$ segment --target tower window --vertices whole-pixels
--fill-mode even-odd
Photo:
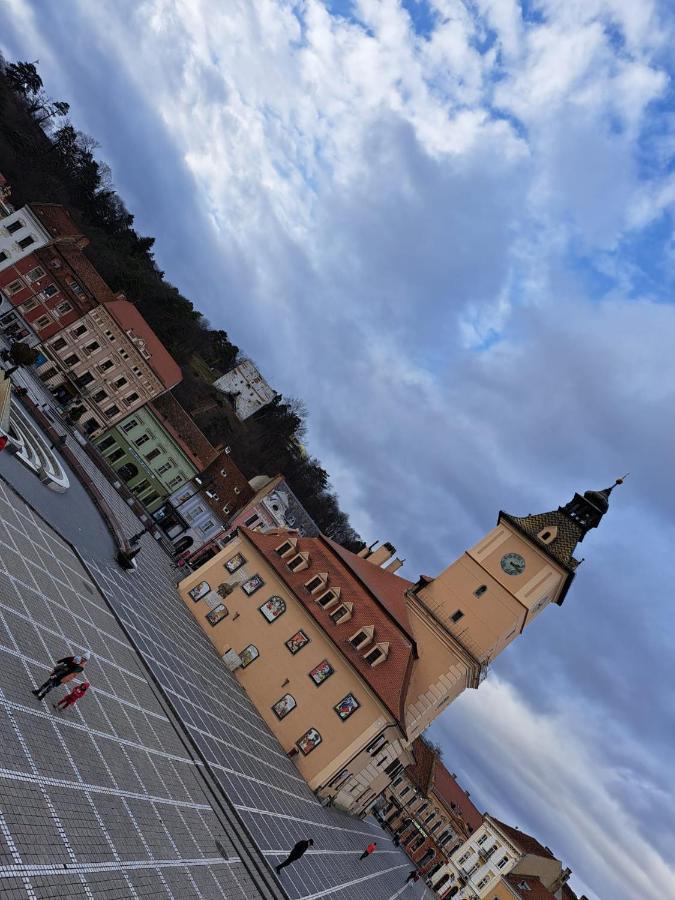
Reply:
[[[461,610],[458,610],[453,613],[451,617],[451,622],[456,623],[463,618],[464,614]]]
[[[484,595],[487,591],[487,586],[485,585],[480,585],[474,592],[474,596],[478,598]]]
[[[539,532],[537,536],[540,541],[545,544],[550,544],[556,539],[558,531],[557,526],[547,526]]]

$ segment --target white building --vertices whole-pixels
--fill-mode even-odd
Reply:
[[[247,419],[275,399],[276,393],[265,380],[254,364],[249,360],[245,360],[214,382],[214,387],[229,397],[233,403],[236,415],[241,420]]]
[[[0,219],[0,271],[7,268],[34,251],[50,243],[53,237],[27,205],[18,210],[14,211]]]

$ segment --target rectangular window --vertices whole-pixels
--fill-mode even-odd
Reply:
[[[182,476],[178,475],[173,478],[167,483],[170,488],[174,488],[178,486],[182,481]],[[202,526],[205,527],[207,526]]]
[[[122,458],[125,454],[124,448],[118,448],[112,452],[108,457],[108,462],[112,463],[117,461]]]
[[[54,321],[47,315],[43,315],[36,320],[33,325],[38,331],[45,328]]]
[[[47,381],[54,377],[58,374],[58,370],[54,367],[51,367],[44,371],[40,373],[40,377],[43,381]]]
[[[139,494],[146,490],[151,486],[148,480],[143,480],[136,485],[132,489],[135,493]]]
[[[106,390],[99,390],[92,396],[92,400],[97,403],[100,403],[108,397]]]
[[[137,401],[139,400],[139,395],[134,392],[124,398],[124,401],[127,406],[133,405]]]
[[[71,335],[76,338],[82,336],[86,334],[88,329],[84,324],[81,324],[71,330]]]
[[[38,306],[38,300],[34,297],[32,297],[20,305],[21,312],[26,312],[30,311],[34,309]]]
[[[44,298],[48,298],[53,296],[59,293],[59,288],[54,284],[49,284],[43,288],[41,292]],[[69,308],[72,308],[69,303]]]
[[[486,842],[488,838],[488,834],[483,834],[479,839],[478,837],[477,843],[478,845],[482,845]]]
[[[127,433],[131,430],[138,425],[138,421],[136,419],[132,419],[121,425],[121,429],[126,433]]]
[[[153,502],[159,498],[159,495],[155,492],[154,492],[143,498],[143,502],[146,504],[149,504]]]
[[[249,528],[253,526],[254,524],[258,523],[259,519],[258,515],[257,514],[250,517],[244,522],[244,526]]]
[[[121,377],[113,381],[113,386],[116,388],[120,388],[128,384],[128,382],[126,378],[125,377]]]
[[[26,276],[30,281],[36,281],[45,276],[45,271],[42,267],[38,266],[29,271]]]
[[[458,610],[453,613],[451,617],[451,622],[456,623],[463,618],[464,614],[461,610]]]
[[[161,452],[159,449],[155,448],[150,451],[149,452],[145,457],[147,461],[151,461],[159,456]]]
[[[111,418],[119,414],[121,410],[114,404],[104,411],[106,416],[109,418]]]
[[[502,869],[508,862],[508,856],[504,856],[498,861],[497,866],[498,868]]]
[[[171,462],[167,462],[161,466],[157,469],[157,474],[160,475],[164,474],[168,471],[174,466]]]
[[[84,295],[84,290],[78,282],[72,280],[68,282],[68,285],[75,294],[80,295]]]
[[[85,344],[84,350],[87,355],[91,354],[95,352],[100,349],[100,345],[97,341],[93,341],[86,345]]]
[[[115,440],[113,436],[108,436],[99,443],[98,446],[99,451],[103,452],[104,451],[115,445]]]
[[[104,361],[98,365],[99,370],[102,372],[108,371],[110,369],[114,366],[114,362],[109,359]]]
[[[18,219],[6,226],[6,229],[9,234],[12,234],[24,227],[23,221]]]
[[[17,242],[19,247],[22,249],[26,249],[29,246],[36,242],[32,235],[28,235]]]
[[[215,522],[211,518],[206,521],[199,526],[203,534],[205,534],[211,529],[215,526]]]
[[[110,342],[114,342],[115,340],[115,336],[111,331],[107,330],[106,329],[105,334]]]
[[[24,284],[19,278],[9,284],[4,288],[5,293],[11,296],[17,293],[23,289]]]
[[[56,306],[56,311],[59,316],[64,315],[72,310],[73,308],[70,303],[66,302],[62,302]]]
[[[4,251],[0,251],[0,262],[4,262],[5,260],[9,259],[9,254]]]
[[[94,377],[91,372],[85,371],[79,376],[76,380],[78,387],[84,387],[94,381]]]
[[[75,354],[70,354],[69,356],[65,357],[63,361],[65,365],[71,367],[75,365],[79,362],[79,357]]]
[[[150,438],[147,433],[144,433],[134,440],[135,445],[139,447],[146,443]],[[147,457],[148,459],[151,457]]]

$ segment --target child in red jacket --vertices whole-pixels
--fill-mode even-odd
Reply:
[[[53,705],[55,709],[64,709],[75,704],[86,692],[90,686],[88,682],[83,682],[83,683],[76,685],[72,691],[55,704]]]

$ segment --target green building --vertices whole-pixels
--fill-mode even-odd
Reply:
[[[161,506],[169,495],[203,470],[208,463],[192,446],[198,447],[203,451],[205,438],[193,423],[190,423],[201,440],[190,441],[191,434],[181,435],[172,424],[146,405],[97,437],[93,442],[111,466],[151,513]],[[216,451],[211,446],[214,456]]]

